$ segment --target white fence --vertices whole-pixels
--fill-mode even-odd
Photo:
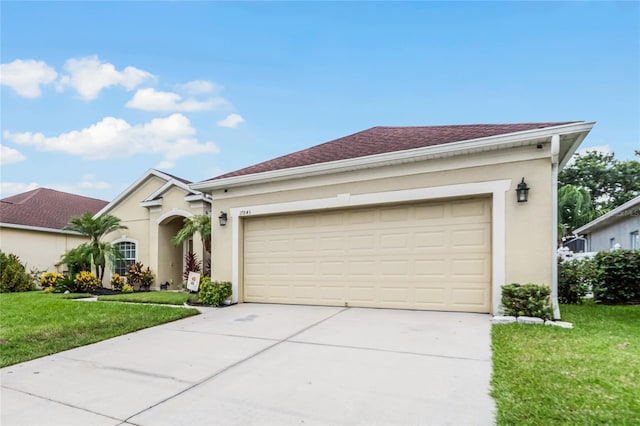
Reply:
[[[560,247],[557,251],[559,257],[564,261],[569,261],[577,259],[590,258],[595,256],[598,252],[589,252],[573,253],[569,248],[565,247]]]

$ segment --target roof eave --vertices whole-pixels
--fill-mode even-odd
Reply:
[[[579,228],[575,229],[572,233],[575,235],[579,235],[588,233],[587,231],[597,228],[602,225],[606,222],[611,218],[621,213],[626,210],[630,209],[636,206],[640,206],[640,196],[638,196],[603,215]]]
[[[584,133],[577,139],[581,142],[596,122],[578,122],[568,124],[505,134],[432,146],[347,159],[263,172],[193,183],[189,187],[195,190],[204,191],[241,186],[268,181],[274,181],[292,179],[303,176],[307,177],[315,175],[353,170],[370,167],[374,167],[412,161],[418,161],[436,157],[452,156],[484,150],[505,148],[520,145],[529,140],[537,140],[557,134],[565,134]],[[573,147],[574,152],[580,143]]]
[[[76,236],[82,236],[84,235],[74,231],[52,228],[42,227],[27,225],[0,222],[0,227],[8,228],[25,230],[43,232],[62,234]]]

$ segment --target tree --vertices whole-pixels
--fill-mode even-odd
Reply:
[[[101,241],[104,236],[115,231],[128,228],[121,224],[121,220],[115,216],[111,215],[105,215],[94,218],[91,213],[87,212],[81,216],[72,218],[67,226],[63,229],[77,232],[90,238],[90,242],[86,244],[84,250],[90,255],[91,261],[96,269],[96,274],[102,281],[106,266],[106,260],[116,260],[119,256],[119,252],[109,243]]]
[[[640,194],[640,162],[636,160],[630,160],[622,161],[616,160],[614,154],[603,153],[589,150],[586,154],[576,154],[574,162],[560,173],[558,177],[558,185],[559,189],[566,185],[573,185],[586,189],[589,194],[594,210],[599,213],[608,211],[621,205]],[[640,151],[636,151],[635,155],[640,157]]]
[[[589,192],[583,187],[568,184],[561,187],[558,191],[558,236],[563,237],[568,234],[573,230],[589,222],[595,218],[597,214],[593,206]]]
[[[184,225],[172,240],[176,246],[181,244],[185,241],[192,237],[197,233],[200,235],[205,250],[209,253],[211,252],[211,217],[206,214],[204,215],[197,215],[184,218]]]

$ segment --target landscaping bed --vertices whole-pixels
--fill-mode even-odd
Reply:
[[[635,424],[640,417],[640,306],[606,306],[591,303],[582,305],[561,305],[562,319],[574,324],[574,330],[543,326],[529,326],[521,324],[496,325],[492,327],[493,369],[492,394],[497,404],[497,424],[502,425],[547,425]]]

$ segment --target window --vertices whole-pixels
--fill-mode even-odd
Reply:
[[[633,250],[640,250],[640,233],[637,229],[636,231],[630,233],[630,248]]]
[[[614,249],[616,244],[616,242],[615,238],[610,238],[609,243],[609,247],[610,249]]]
[[[116,262],[115,270],[114,272],[122,276],[126,275],[128,269],[128,265],[132,264],[136,262],[136,243],[127,241],[115,243],[115,248],[121,252],[123,259]]]

